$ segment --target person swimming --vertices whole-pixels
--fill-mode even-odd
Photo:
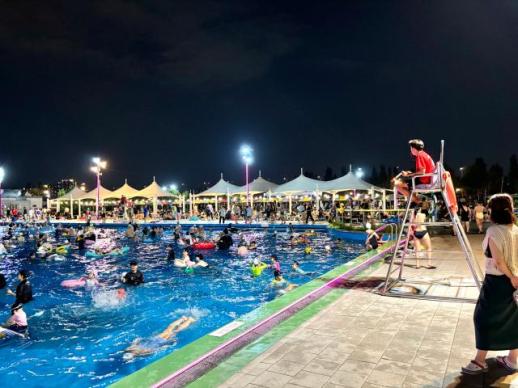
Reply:
[[[138,265],[136,261],[131,261],[130,264],[130,271],[128,272],[124,275],[123,276],[121,280],[125,283],[131,285],[138,285],[144,283],[144,277],[141,271],[138,270]]]
[[[258,259],[254,259],[250,267],[251,276],[253,277],[257,277],[261,275],[262,273],[268,266],[266,263],[262,262],[261,263]]]
[[[273,268],[274,271],[278,271],[279,273],[283,272],[281,270],[280,263],[276,255],[272,255],[270,256],[271,260],[271,264],[270,267]]]
[[[176,341],[176,334],[186,329],[197,320],[192,317],[183,316],[170,324],[164,331],[157,335],[147,339],[138,338],[134,340],[130,346],[125,350],[124,359],[129,360],[137,356],[144,356],[152,354],[173,343]]]
[[[296,285],[290,283],[286,280],[284,279],[282,275],[279,271],[275,271],[274,274],[274,279],[271,281],[270,286],[274,288],[279,290],[279,293],[285,293],[292,290],[292,289],[296,288]]]
[[[169,244],[167,248],[167,260],[174,260],[176,258],[173,245],[171,244]]]
[[[96,308],[104,308],[117,307],[123,304],[126,299],[127,294],[124,288],[119,288],[115,290],[100,290],[92,292],[92,302]]]
[[[26,314],[23,309],[23,304],[18,302],[14,302],[16,303],[11,307],[11,315],[9,319],[5,323],[2,327],[20,334],[26,334],[28,327],[28,323]]]
[[[98,286],[100,284],[98,279],[96,271],[92,269],[93,270],[88,271],[86,278],[84,278],[85,282],[85,287],[90,288],[94,288]]]
[[[292,265],[292,270],[300,274],[305,275],[308,273],[300,268],[300,264],[299,262],[295,260]]]
[[[204,258],[203,254],[199,253],[198,252],[195,256],[195,266],[198,267],[208,267],[209,265],[204,259]]]

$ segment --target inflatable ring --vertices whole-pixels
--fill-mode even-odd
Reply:
[[[190,274],[194,273],[194,269],[191,267],[186,267],[184,271],[186,274]]]
[[[213,242],[207,241],[203,242],[194,243],[193,245],[192,245],[194,249],[214,249],[216,246]]]

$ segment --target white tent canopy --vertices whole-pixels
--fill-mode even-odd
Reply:
[[[74,186],[74,188],[65,194],[60,197],[56,198],[56,201],[65,201],[76,200],[78,199],[85,194],[85,192],[77,187],[78,186]]]
[[[88,192],[83,194],[76,199],[78,200],[96,200],[97,198],[97,188],[94,188],[94,189]],[[113,192],[101,186],[100,189],[99,196],[101,201],[102,201],[108,198],[112,198],[113,196]]]
[[[300,193],[311,193],[315,191],[320,190],[320,188],[324,182],[304,176],[302,169],[301,170],[301,174],[296,178],[290,181],[280,185],[271,191],[275,194],[283,194],[288,195]]]
[[[343,191],[354,190],[374,190],[381,191],[385,190],[385,189],[372,185],[358,177],[351,171],[345,175],[341,177],[337,178],[333,180],[322,182],[320,185],[320,190],[326,192],[335,193]]]
[[[259,171],[259,176],[250,183],[248,189],[250,194],[257,194],[264,193],[275,190],[278,186],[278,185],[265,179],[261,175],[261,171]],[[245,185],[232,193],[236,194],[247,194],[247,186]]]
[[[221,174],[221,178],[216,184],[204,191],[196,195],[197,197],[210,196],[225,195],[240,192],[242,192],[240,187],[232,184],[228,182],[223,179],[223,174]]]
[[[143,189],[139,191],[134,195],[132,197],[155,198],[171,197],[175,197],[176,196],[162,189],[158,184],[155,179],[155,177],[153,177],[153,179],[152,183]]]
[[[127,198],[132,198],[138,196],[139,192],[140,191],[136,189],[131,186],[127,183],[126,179],[125,182],[123,186],[112,192],[112,197],[110,198],[115,198],[119,199],[123,196]]]

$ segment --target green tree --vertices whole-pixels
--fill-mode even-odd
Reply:
[[[463,176],[461,181],[463,186],[469,192],[478,196],[484,195],[487,190],[488,176],[487,167],[484,159],[479,157],[475,159],[475,162],[471,165],[465,168]]]
[[[502,192],[503,188],[504,172],[502,167],[497,164],[493,164],[488,171],[488,191],[490,194]]]
[[[327,166],[325,170],[323,179],[326,181],[334,179],[336,179],[336,174],[334,174],[333,169],[329,166]]]

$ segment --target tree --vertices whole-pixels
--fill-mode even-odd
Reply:
[[[345,165],[342,165],[340,173],[341,177],[342,176],[348,173],[349,171],[349,166]]]
[[[470,192],[474,193],[478,196],[484,195],[487,190],[488,176],[486,164],[483,158],[475,158],[475,162],[471,165],[465,168],[463,176],[461,182],[465,189]]]
[[[504,174],[503,169],[499,164],[494,164],[489,168],[488,175],[488,192],[491,194],[496,193],[500,193],[503,189],[503,184]]]
[[[510,193],[514,194],[518,193],[518,159],[516,154],[513,154],[510,159],[509,169],[507,177],[507,183],[508,181],[507,189]]]

